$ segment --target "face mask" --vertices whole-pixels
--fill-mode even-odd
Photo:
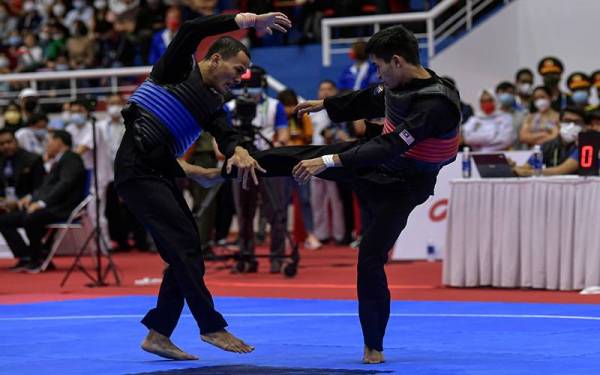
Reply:
[[[28,100],[24,102],[24,107],[27,112],[33,112],[35,109],[37,105],[37,102],[34,100]]]
[[[14,125],[19,124],[21,120],[21,116],[20,112],[12,110],[11,110],[4,113],[4,118],[6,123],[10,125]]]
[[[107,4],[105,0],[98,0],[94,1],[94,8],[101,10],[104,10],[106,8]]]
[[[40,32],[39,37],[40,40],[43,41],[47,41],[49,38],[49,34],[46,32]]]
[[[71,113],[70,121],[76,125],[78,126],[82,126],[85,125],[86,121],[86,117],[84,114],[80,113],[73,113],[72,115]]]
[[[56,70],[59,71],[64,71],[69,70],[69,65],[67,64],[57,64],[55,67]]]
[[[5,57],[1,57],[0,60],[0,69],[3,68],[7,68],[9,65],[9,60]]]
[[[167,28],[172,31],[176,31],[179,27],[180,25],[180,21],[175,19],[171,19],[167,21]]]
[[[571,97],[574,103],[578,105],[583,105],[588,103],[589,95],[590,94],[586,91],[582,90],[574,91]]]
[[[32,2],[25,2],[23,6],[23,9],[25,13],[30,12],[34,10],[35,10],[35,4]]]
[[[108,113],[110,117],[115,118],[115,119],[120,117],[121,115],[122,106],[118,105],[109,105],[107,108],[107,113]]]
[[[518,87],[519,93],[526,96],[530,96],[532,92],[532,84],[528,83],[522,83],[518,85]]]
[[[65,122],[66,122],[70,121],[71,115],[69,111],[63,111],[61,114],[61,119]]]
[[[562,139],[565,143],[574,143],[582,129],[582,127],[572,122],[566,123],[561,121],[560,128],[560,135]]]
[[[535,100],[534,105],[538,111],[545,111],[550,108],[550,101],[547,99],[541,98]]]
[[[81,1],[74,1],[73,3],[73,7],[78,10],[82,9],[85,5],[85,2]]]
[[[560,76],[552,74],[550,74],[543,77],[545,87],[553,88],[555,87],[559,84],[560,80]]]
[[[484,102],[482,103],[481,104],[481,109],[486,115],[490,115],[493,114],[496,108],[495,103],[491,102]]]
[[[499,100],[502,105],[502,106],[507,107],[512,106],[514,103],[514,95],[510,93],[500,93],[498,97]]]
[[[47,136],[47,129],[41,128],[37,128],[39,129],[34,129],[33,131],[36,138],[42,140],[46,138]]]
[[[59,3],[57,3],[52,7],[52,11],[55,17],[61,17],[63,16],[65,12],[65,8],[63,4]]]
[[[8,37],[8,42],[10,46],[16,47],[22,44],[22,38],[19,36],[15,35]]]

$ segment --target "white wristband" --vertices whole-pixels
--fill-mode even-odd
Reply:
[[[335,167],[334,155],[330,154],[328,155],[324,155],[323,154],[322,159],[324,163],[327,168],[334,167]]]
[[[253,13],[238,13],[235,18],[236,23],[237,23],[239,28],[242,29],[250,28],[255,26],[257,15]]]

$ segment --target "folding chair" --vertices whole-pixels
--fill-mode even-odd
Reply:
[[[65,222],[46,225],[48,232],[45,237],[45,241],[48,241],[52,233],[58,232],[58,235],[53,242],[51,249],[41,266],[41,270],[42,272],[46,270],[52,259],[58,250],[68,231],[74,229],[84,229],[86,226],[93,229],[93,226],[89,225],[84,225],[83,221],[85,218],[89,219],[86,208],[94,198],[93,194],[89,194],[85,198],[79,205],[75,207]],[[86,240],[84,245],[86,247],[94,233],[92,229]]]

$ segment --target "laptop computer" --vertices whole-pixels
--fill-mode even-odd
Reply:
[[[497,153],[495,154],[473,154],[472,157],[475,164],[479,172],[481,178],[500,178],[517,177],[508,162],[505,155],[501,153]]]

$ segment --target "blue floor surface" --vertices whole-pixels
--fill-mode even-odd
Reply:
[[[239,298],[217,298],[216,303],[229,322],[231,331],[256,347],[255,352],[245,355],[226,353],[201,342],[193,319],[186,309],[172,340],[182,348],[200,357],[199,361],[177,362],[160,359],[139,349],[139,344],[147,330],[138,322],[155,300],[151,297],[120,297],[73,301],[0,306],[0,374],[212,374],[345,374],[484,375],[540,374],[547,375],[600,375],[600,305],[592,305],[449,302],[393,302],[385,344],[386,363],[379,365],[364,365],[360,363],[363,348],[356,303],[352,301],[339,301]]]

